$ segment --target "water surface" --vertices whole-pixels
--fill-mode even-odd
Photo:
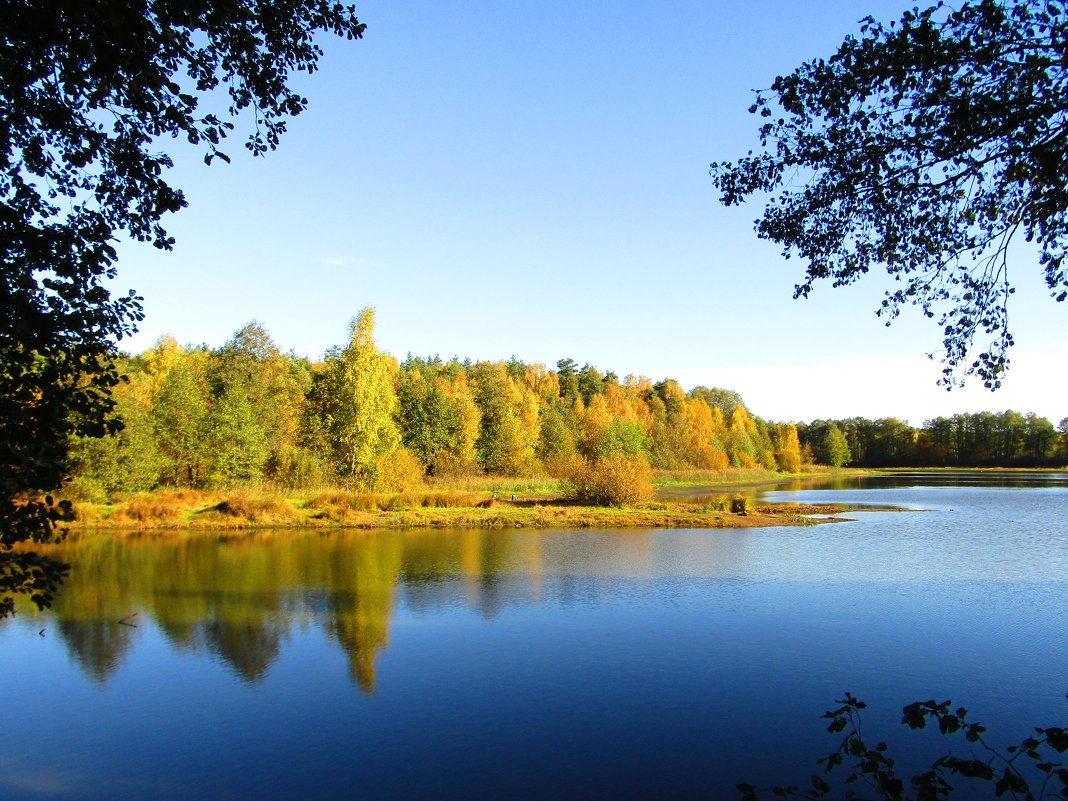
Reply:
[[[1068,548],[1065,474],[967,474],[957,481],[942,471],[812,490],[793,485],[767,494],[777,500],[894,503],[925,511],[860,513],[856,522],[813,527],[733,530],[300,533],[212,537],[199,533],[130,541],[102,536],[70,548],[75,573],[53,610],[0,624],[0,704],[11,735],[0,753],[0,799],[195,798],[731,798],[735,782],[802,782],[834,744],[817,718],[847,688],[872,704],[866,725],[889,741],[905,764],[918,763],[931,737],[908,734],[897,722],[904,702],[934,696],[964,703],[1005,742],[1025,736],[1031,724],[1063,724],[1068,716]]]

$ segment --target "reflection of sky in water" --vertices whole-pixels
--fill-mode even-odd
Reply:
[[[218,544],[199,537],[115,548],[94,545],[55,611],[0,624],[0,706],[15,733],[0,762],[0,798],[303,798],[359,797],[672,798],[732,796],[734,782],[802,780],[832,746],[816,717],[846,688],[872,703],[869,725],[879,728],[906,763],[917,756],[897,721],[902,703],[934,694],[963,702],[994,731],[1020,737],[1032,723],[1063,723],[1068,678],[1068,547],[1062,522],[1066,491],[903,486],[879,492],[877,501],[921,506],[929,513],[863,513],[858,522],[799,528],[712,531],[438,532],[254,537]],[[869,492],[836,490],[812,494],[845,502]],[[136,628],[116,624],[136,610]]]

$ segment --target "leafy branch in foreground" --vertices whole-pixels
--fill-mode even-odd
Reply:
[[[822,717],[830,721],[827,732],[844,735],[834,752],[818,761],[824,768],[824,775],[810,776],[811,789],[803,790],[796,786],[779,786],[762,789],[743,783],[737,785],[742,801],[757,801],[763,792],[769,792],[776,798],[828,799],[833,798],[886,801],[933,801],[950,798],[955,791],[976,790],[978,784],[993,790],[996,796],[1028,801],[1051,798],[1068,798],[1068,770],[1052,756],[1068,751],[1068,730],[1062,727],[1034,728],[1034,735],[1002,750],[992,746],[984,736],[986,727],[967,720],[968,711],[962,707],[953,709],[950,701],[916,701],[903,708],[902,723],[914,730],[925,728],[928,722],[937,724],[940,734],[948,736],[962,734],[970,747],[968,758],[947,754],[934,760],[929,769],[910,778],[908,790],[897,773],[886,743],[881,741],[871,748],[862,735],[861,712],[868,705],[847,692],[836,709],[825,712]],[[838,766],[845,768],[844,787],[835,788],[826,777]],[[952,784],[951,780],[971,780],[963,787]]]
[[[136,292],[112,297],[106,282],[116,276],[117,240],[126,238],[169,251],[174,243],[161,221],[187,205],[183,192],[166,181],[173,163],[168,142],[183,141],[204,149],[204,161],[231,160],[219,148],[235,125],[228,118],[252,117],[246,148],[255,156],[276,148],[289,120],[304,111],[308,102],[292,85],[298,73],[314,73],[323,52],[315,37],[319,32],[358,40],[365,31],[352,6],[320,0],[205,2],[201,0],[2,0],[0,15],[0,261],[0,452],[0,618],[13,610],[13,593],[28,593],[38,605],[47,603],[68,568],[46,557],[15,553],[17,543],[49,541],[68,511],[39,496],[60,489],[71,468],[69,446],[75,437],[99,438],[119,431],[111,390],[121,381],[114,363],[118,342],[144,317]]]
[[[759,151],[732,162],[712,163],[711,175],[725,205],[738,205],[752,195],[766,197],[763,215],[755,222],[758,236],[781,244],[785,256],[796,254],[808,263],[804,280],[795,287],[795,297],[807,297],[817,280],[830,279],[834,287],[849,284],[880,267],[901,287],[887,293],[877,313],[892,321],[904,306],[916,304],[927,317],[940,316],[945,351],[942,383],[951,386],[974,373],[991,390],[1001,385],[1012,343],[1007,306],[1015,287],[1008,274],[1012,241],[1025,239],[1035,245],[1045,284],[1057,302],[1068,298],[1068,198],[1063,169],[1068,157],[1068,12],[1061,4],[1042,0],[984,0],[962,3],[957,11],[941,2],[926,10],[912,9],[889,26],[867,17],[858,36],[848,36],[832,56],[806,62],[759,94],[749,111],[762,119]]]

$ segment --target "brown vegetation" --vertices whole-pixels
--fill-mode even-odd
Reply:
[[[627,456],[620,452],[614,452],[594,461],[582,461],[577,464],[569,477],[574,496],[578,500],[603,506],[621,506],[638,504],[650,500],[653,495],[650,466],[644,456]]]

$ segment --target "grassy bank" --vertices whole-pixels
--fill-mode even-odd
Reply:
[[[562,483],[550,478],[530,479],[479,476],[431,481],[417,491],[391,494],[357,492],[337,487],[298,491],[266,487],[226,490],[165,490],[139,494],[107,504],[75,503],[76,519],[70,528],[76,531],[107,530],[143,531],[185,529],[217,530],[263,528],[487,528],[525,527],[558,528],[750,527],[774,525],[809,525],[813,521],[805,515],[836,515],[847,508],[757,504],[731,491],[770,483],[785,477],[768,471],[729,471],[660,472],[653,479],[658,486],[675,487],[690,485],[723,489],[723,494],[691,499],[656,500],[626,508],[591,506],[567,498]]]

